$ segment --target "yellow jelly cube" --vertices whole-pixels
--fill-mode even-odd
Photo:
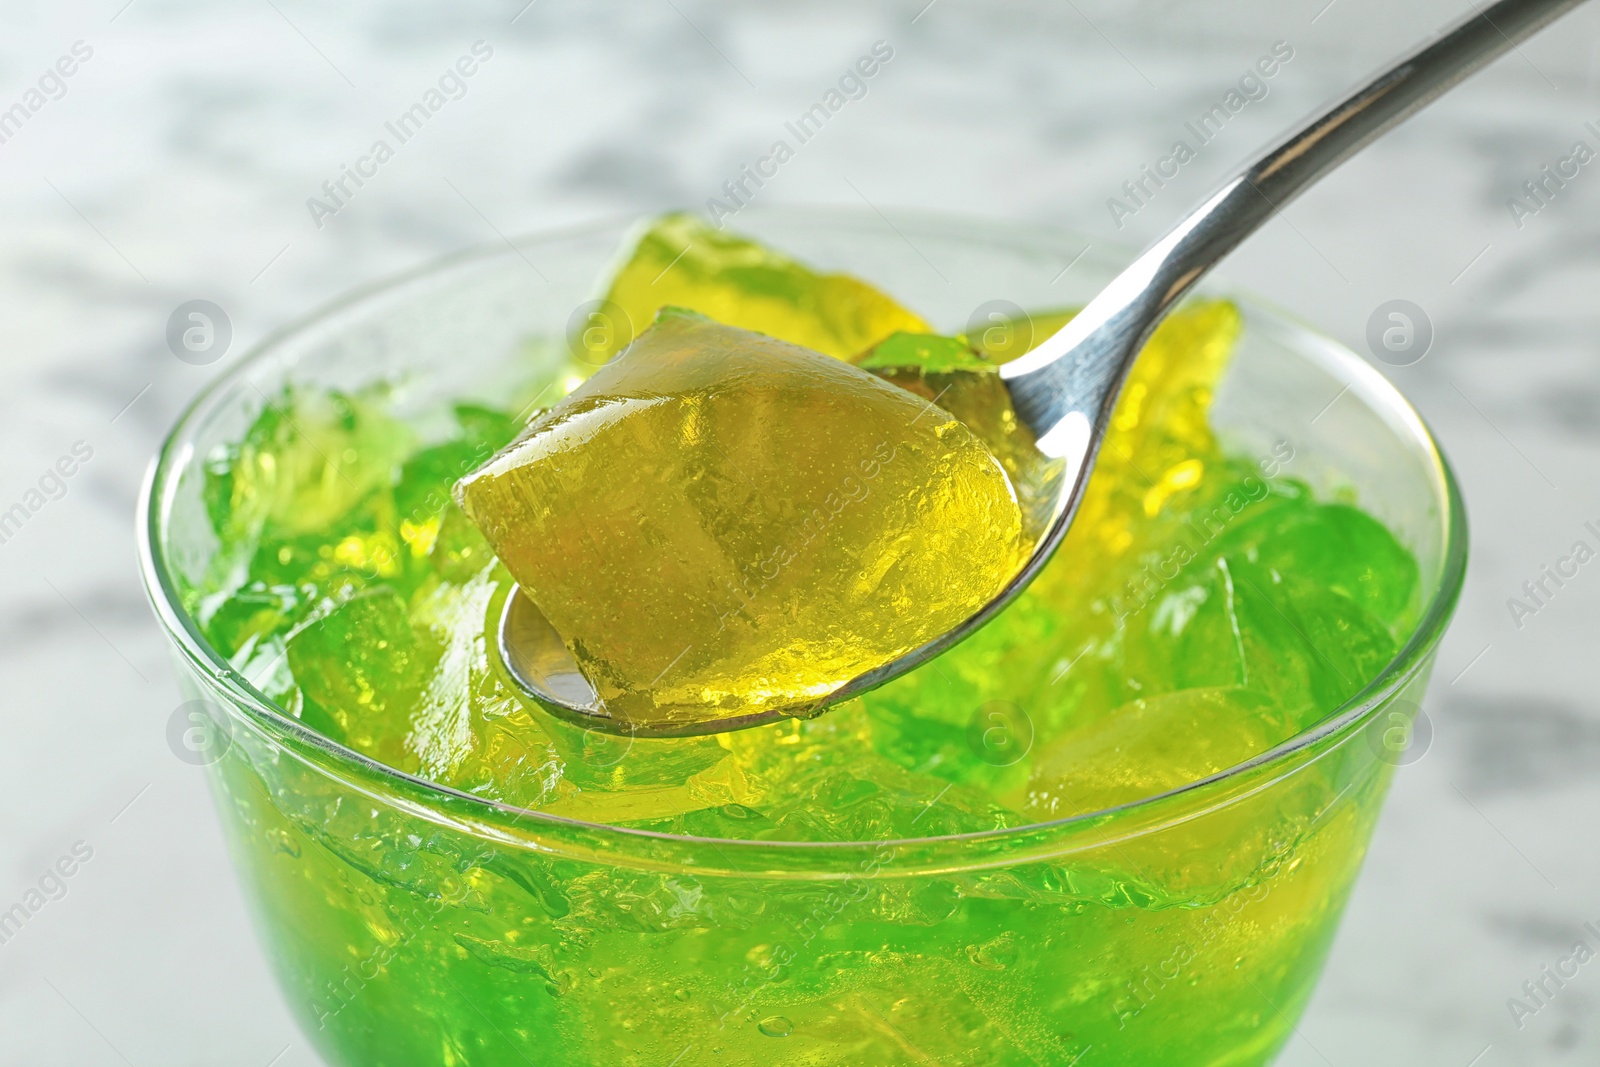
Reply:
[[[516,580],[559,632],[611,714],[641,723],[682,725],[777,710],[803,715],[846,681],[892,660],[961,622],[995,595],[1018,569],[1027,551],[1016,494],[1001,464],[967,428],[934,404],[841,360],[671,309],[631,346],[457,487],[457,497]]]
[[[713,228],[690,214],[673,214],[655,221],[638,239],[631,254],[614,279],[607,297],[627,318],[602,334],[591,357],[595,363],[623,348],[636,330],[643,330],[664,306],[693,310],[725,324],[757,332],[847,360],[895,331],[929,332],[931,326],[873,286],[844,274],[820,273],[784,255],[746,239]]]

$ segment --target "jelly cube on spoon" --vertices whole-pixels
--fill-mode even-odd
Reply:
[[[856,365],[891,383],[940,405],[976,435],[1000,461],[1020,495],[1029,531],[1040,532],[1049,521],[1053,494],[1050,476],[1059,469],[1039,454],[1032,432],[1019,420],[997,365],[979,353],[963,338],[897,331],[854,359]]]
[[[1003,467],[974,435],[942,408],[839,359],[671,309],[631,346],[457,487],[458,498],[519,584],[559,634],[612,717],[655,728],[710,723],[765,712],[805,714],[847,681],[895,659],[968,618],[1012,578],[1027,553],[1016,495]]]

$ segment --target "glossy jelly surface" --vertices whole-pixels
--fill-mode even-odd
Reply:
[[[513,577],[560,634],[611,716],[652,729],[692,726],[774,711],[804,715],[839,687],[958,625],[996,595],[1022,564],[1026,550],[1019,507],[1006,472],[981,441],[943,409],[841,360],[669,308],[641,337],[457,487],[457,497]]]

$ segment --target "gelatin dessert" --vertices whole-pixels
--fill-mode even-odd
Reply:
[[[1068,539],[1028,590],[970,639],[901,678],[815,716],[691,738],[624,737],[582,729],[518,693],[497,657],[494,631],[514,583],[531,592],[607,702],[644,717],[690,693],[739,706],[766,699],[794,707],[940,630],[989,597],[1025,557],[1040,473],[997,374],[1012,347],[933,324],[962,318],[889,295],[904,275],[824,270],[684,215],[631,232],[600,287],[609,328],[595,345],[534,339],[503,354],[530,364],[497,399],[473,391],[442,404],[424,376],[284,373],[240,397],[184,471],[155,475],[156,544],[179,624],[193,629],[198,696],[215,705],[227,742],[214,768],[222,808],[289,1002],[333,1064],[786,1065],[1260,1065],[1272,1059],[1309,997],[1396,761],[1367,737],[1374,716],[1420,686],[1459,584],[1459,519],[1446,472],[1395,447],[1389,468],[1439,480],[1420,520],[1366,507],[1368,475],[1331,478],[1332,453],[1286,437],[1233,438],[1218,430],[1217,393],[1258,313],[1228,299],[1197,298],[1171,315],[1139,357]],[[847,227],[835,239],[864,264],[892,259],[897,237],[855,238]],[[1044,302],[1013,325],[1042,342],[1072,311]],[[929,248],[979,247],[972,238],[904,223]],[[1345,401],[1355,416],[1393,402],[1366,382]],[[177,513],[187,514],[182,562],[166,544]]]
[[[1010,582],[1031,550],[1017,496],[1001,463],[972,432],[945,410],[848,362],[668,307],[644,333],[553,409],[536,418],[512,445],[458,483],[457,498],[516,582],[560,634],[610,714],[627,724],[674,725],[687,713],[703,724],[771,710],[803,715],[850,680],[897,658],[968,619]]]

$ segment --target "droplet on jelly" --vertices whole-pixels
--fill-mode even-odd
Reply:
[[[1015,935],[1009,931],[988,942],[967,946],[966,952],[970,961],[977,966],[990,970],[1003,970],[1015,962],[1018,954],[1018,948]]]
[[[789,1019],[778,1014],[762,1020],[758,1025],[759,1031],[766,1036],[780,1038],[789,1036],[793,1029],[793,1024]]]

